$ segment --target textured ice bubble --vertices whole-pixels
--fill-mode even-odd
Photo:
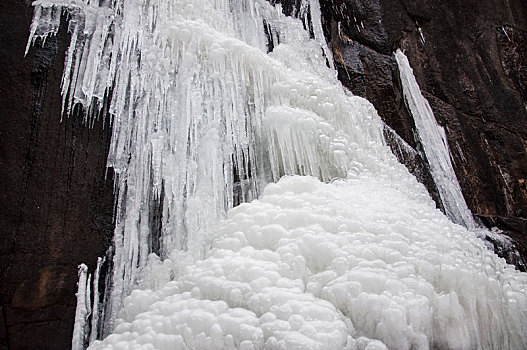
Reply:
[[[147,348],[168,349],[431,349],[522,349],[527,345],[527,303],[525,291],[527,278],[488,250],[472,232],[450,221],[435,207],[422,186],[409,176],[393,176],[405,170],[395,167],[391,175],[379,176],[366,173],[353,179],[323,183],[312,177],[290,176],[282,178],[278,183],[268,185],[260,198],[232,209],[215,230],[211,249],[204,260],[173,271],[174,280],[156,290],[136,290],[126,299],[113,335],[92,345],[91,349]]]

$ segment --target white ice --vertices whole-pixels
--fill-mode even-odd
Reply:
[[[444,128],[439,125],[427,100],[422,94],[419,86],[413,74],[413,71],[405,54],[399,48],[394,54],[397,62],[405,100],[414,119],[416,129],[430,167],[430,172],[436,185],[447,216],[452,220],[469,228],[476,228],[475,222],[463,196],[460,186],[453,168],[448,142]]]
[[[90,282],[91,278],[88,273],[88,267],[84,264],[78,265],[78,286],[76,296],[77,300],[75,318],[72,339],[72,350],[83,350],[84,348],[87,320],[91,312],[90,299]]]
[[[525,291],[527,278],[495,255],[472,232],[450,221],[437,209],[421,184],[407,174],[403,166],[394,166],[383,174],[365,172],[360,176],[325,184],[312,177],[288,176],[267,187],[259,199],[230,210],[227,218],[216,228],[211,250],[205,260],[183,266],[179,257],[154,264],[149,274],[159,281],[173,279],[161,287],[148,290],[136,290],[126,299],[114,334],[89,349],[141,348],[148,349],[384,349],[380,342],[390,349],[523,349],[527,344],[527,303]]]
[[[111,329],[122,299],[135,286],[151,252],[150,205],[156,201],[163,203],[159,255],[166,257],[173,248],[187,250],[196,258],[204,257],[212,226],[236,203],[255,199],[265,184],[285,174],[296,173],[303,166],[302,174],[321,175],[324,180],[345,174],[346,163],[355,153],[362,157],[363,150],[383,142],[378,120],[368,102],[345,97],[334,72],[325,65],[333,60],[323,38],[321,23],[314,24],[313,41],[300,19],[288,18],[264,0],[242,2],[238,1],[140,0],[102,2],[83,0],[43,1],[34,1],[35,13],[28,45],[58,32],[62,12],[68,13],[71,42],[67,54],[63,79],[64,106],[68,112],[76,102],[83,104],[87,110],[102,108],[105,96],[111,92],[109,110],[113,116],[113,132],[108,163],[116,173],[117,209],[114,245],[112,298],[106,309],[107,328]],[[309,163],[290,166],[304,150],[284,139],[269,149],[281,153],[271,158],[265,148],[275,140],[273,126],[263,119],[276,119],[277,111],[287,111],[291,118],[297,119],[309,114],[319,128],[324,119],[331,121],[317,136],[319,145],[331,144],[332,150],[309,149],[302,160]],[[318,3],[312,1],[305,4],[304,18],[320,19]],[[268,44],[264,29],[264,22],[274,40],[274,50],[267,56]],[[353,139],[348,144],[339,128],[344,127]],[[345,111],[346,118],[335,119],[336,111]]]

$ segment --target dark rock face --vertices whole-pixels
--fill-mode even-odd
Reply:
[[[469,208],[487,225],[500,227],[515,239],[523,256],[527,257],[527,232],[524,223],[527,218],[527,192],[526,188],[527,152],[527,3],[521,0],[507,1],[503,0],[479,1],[472,0],[452,3],[422,0],[335,0],[321,2],[326,36],[331,43],[341,80],[352,92],[367,98],[374,104],[382,119],[415,150],[420,157],[412,157],[412,167],[426,168],[426,161],[414,132],[413,122],[404,104],[396,65],[391,53],[400,47],[408,57],[424,96],[428,99],[439,123],[445,127],[456,173]],[[413,171],[434,195],[434,186],[429,176]]]
[[[0,349],[65,349],[70,348],[76,301],[77,266],[84,261],[93,271],[98,256],[104,255],[113,234],[113,181],[111,171],[105,179],[106,170],[105,166],[111,128],[109,119],[100,118],[90,128],[84,125],[81,113],[61,121],[60,82],[64,57],[66,32],[47,41],[45,48],[33,48],[26,58],[24,54],[32,14],[31,1],[19,0],[2,0],[0,4],[0,162],[0,226],[2,230],[0,237]]]

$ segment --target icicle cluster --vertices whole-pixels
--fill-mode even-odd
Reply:
[[[100,327],[100,313],[102,309],[102,305],[100,304],[99,281],[102,264],[104,263],[104,258],[98,258],[95,274],[92,282],[92,275],[88,273],[88,267],[84,264],[78,265],[78,289],[76,295],[77,300],[74,327],[72,339],[72,350],[81,350],[85,349],[87,344],[94,342],[97,338]],[[92,284],[93,282],[93,301],[92,298]],[[91,316],[91,323],[88,322]]]
[[[62,81],[65,111],[69,112],[74,104],[80,103],[89,110],[101,108],[106,97],[113,120],[113,132],[108,163],[117,174],[116,188],[118,193],[111,302],[108,308],[110,321],[115,319],[123,296],[132,290],[152,251],[165,258],[172,249],[188,250],[193,257],[202,257],[209,244],[212,226],[235,204],[256,198],[263,185],[284,175],[296,173],[319,176],[325,180],[346,176],[348,163],[354,159],[358,168],[365,149],[378,147],[382,142],[378,117],[367,102],[346,97],[336,81],[335,72],[325,65],[333,61],[323,37],[318,2],[309,0],[302,4],[303,21],[285,17],[279,9],[262,0],[243,2],[235,1],[139,0],[104,2],[65,0],[61,1],[36,1],[29,45],[58,32],[62,13],[68,14],[71,38]],[[290,124],[289,132],[282,128],[281,121],[288,119]],[[303,28],[309,26],[308,15],[313,21],[311,34]],[[160,222],[156,222],[153,213],[160,211]],[[300,122],[308,114],[313,123]]]
[[[62,17],[66,14],[70,17],[68,21],[68,31],[71,35],[69,48],[66,54],[64,70],[62,80],[63,112],[69,114],[72,110],[74,104],[79,103],[88,108],[95,107],[100,108],[107,90],[113,86],[114,78],[117,67],[117,55],[114,36],[117,23],[114,8],[121,6],[109,0],[103,1],[100,7],[98,1],[90,0],[59,0],[55,1],[37,0],[32,3],[35,9],[28,42],[26,49],[26,54],[38,38],[44,46],[47,37],[56,35],[60,27]]]

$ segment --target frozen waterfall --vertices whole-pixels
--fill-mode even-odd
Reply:
[[[471,349],[519,349],[527,347],[527,277],[488,250],[473,232],[448,220],[436,207],[423,186],[399,163],[384,144],[381,121],[370,103],[345,91],[336,78],[331,53],[323,37],[318,0],[302,0],[298,18],[283,16],[280,6],[261,0],[37,0],[28,46],[58,32],[63,12],[67,14],[71,41],[66,57],[62,86],[66,114],[78,103],[90,110],[108,109],[113,118],[113,133],[108,165],[116,171],[117,207],[111,287],[102,312],[96,318],[104,321],[104,340],[94,340],[94,321],[91,336],[80,331],[88,326],[89,308],[80,306],[74,341],[77,348],[91,340],[90,349]],[[89,295],[81,285],[90,280],[83,268],[78,296]],[[89,297],[82,297],[81,303],[90,304]]]

